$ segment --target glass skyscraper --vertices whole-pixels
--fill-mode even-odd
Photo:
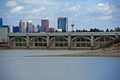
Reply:
[[[58,18],[58,29],[62,29],[63,32],[67,32],[68,30],[68,18],[63,17],[59,17],[61,18]]]
[[[1,17],[0,19],[0,27],[4,26],[3,25],[3,22]]]

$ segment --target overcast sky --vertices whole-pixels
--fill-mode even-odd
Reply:
[[[41,19],[49,19],[50,27],[58,28],[57,27],[57,18],[60,17],[67,17],[68,19],[69,26],[69,30],[71,30],[71,24],[74,23],[75,25],[74,29],[86,29],[95,28],[95,27],[100,29],[104,29],[109,28],[113,29],[117,26],[120,27],[120,0],[0,0],[0,17],[2,17],[4,21],[4,25],[5,24],[11,25],[9,24],[16,25],[17,27],[19,20],[29,21],[30,20],[32,21],[34,25],[40,24],[41,26]]]

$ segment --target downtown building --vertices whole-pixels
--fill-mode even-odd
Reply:
[[[19,32],[23,33],[27,32],[25,30],[25,22],[22,20],[20,20],[19,25]]]
[[[0,27],[4,26],[3,25],[3,21],[1,17],[0,19]]]
[[[37,25],[37,32],[42,32],[42,27],[39,25]]]
[[[49,20],[45,19],[46,20],[41,20],[41,28],[42,28],[41,32],[49,32]]]
[[[28,21],[26,25],[26,32],[29,33],[33,33],[34,31],[34,24],[33,26],[32,21]]]
[[[19,31],[19,26],[13,26],[13,33],[18,33]]]
[[[57,21],[58,29],[62,29],[63,32],[68,32],[68,18],[64,17],[59,17]]]
[[[0,28],[6,28],[8,33],[9,31],[9,26],[8,25],[4,25],[3,23],[3,19],[1,17],[0,19]]]
[[[49,32],[55,32],[55,28],[49,28]]]

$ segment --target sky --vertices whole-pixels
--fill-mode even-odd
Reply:
[[[68,19],[68,26],[70,31],[72,22],[75,26],[74,25],[74,29],[85,29],[89,30],[91,28],[98,28],[104,30],[108,28],[109,29],[113,29],[116,27],[120,27],[120,0],[0,0],[0,17],[3,18],[4,25],[13,25],[18,26],[18,24],[20,20],[24,20],[26,22],[30,20],[31,20],[34,25],[38,25],[37,24],[41,25],[41,20],[44,19],[49,19],[49,27],[52,27],[57,28],[57,18],[60,17],[67,17]]]

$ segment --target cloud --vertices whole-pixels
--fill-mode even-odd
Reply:
[[[65,6],[67,5],[63,6],[59,9],[61,10],[57,12],[59,12],[69,14],[75,14],[80,12],[80,6],[79,5],[73,6],[69,5]]]
[[[98,10],[104,12],[106,14],[111,14],[113,12],[113,8],[110,4],[109,6],[109,3],[98,3],[97,8]]]
[[[16,1],[12,0],[10,0],[4,5],[7,7],[13,7],[17,5]]]
[[[104,15],[108,15],[113,13],[115,9],[115,6],[111,5],[108,3],[98,3],[96,6],[92,7],[86,7],[86,12],[88,13],[97,14],[101,15],[100,14]]]
[[[22,1],[29,4],[33,4],[46,5],[57,5],[59,3],[55,1],[45,0],[20,0]]]
[[[96,20],[96,18],[90,17],[92,18],[88,17],[90,18],[86,18],[82,20],[80,21],[82,22],[90,22]]]
[[[48,14],[46,10],[48,10],[44,7],[41,7],[36,9],[25,11],[27,12],[24,11],[25,14],[27,14],[28,18],[33,19],[37,19],[41,17],[42,16],[46,15],[45,12]]]
[[[17,6],[13,8],[13,10],[12,8],[10,12],[13,13],[19,12],[20,11],[24,9],[24,7],[22,6]]]
[[[114,17],[110,16],[102,16],[97,18],[99,20],[110,20]]]
[[[41,7],[38,9],[34,9],[30,11],[29,12],[29,13],[34,14],[38,14],[39,12],[39,14],[47,9],[45,7]]]
[[[100,21],[104,21],[111,20],[113,18],[110,14],[109,16],[104,16],[92,17],[85,18],[85,19],[81,21],[83,22],[87,22]]]
[[[14,0],[9,0],[5,5],[6,7],[10,7],[11,8],[10,12],[13,13],[19,12],[20,11],[24,9],[24,7],[17,4],[18,3]]]
[[[80,6],[72,6],[74,7],[70,7],[68,10],[71,12],[75,12],[80,10]]]

